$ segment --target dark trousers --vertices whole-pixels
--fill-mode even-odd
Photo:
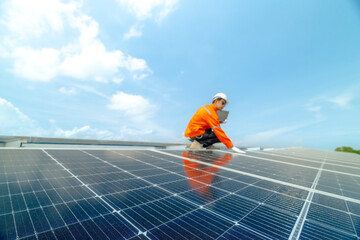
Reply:
[[[201,135],[196,137],[190,138],[190,141],[193,142],[195,140],[201,144],[203,144],[203,147],[207,147],[216,143],[220,142],[220,141],[212,130],[212,129],[208,128],[210,129],[206,129],[205,133]]]

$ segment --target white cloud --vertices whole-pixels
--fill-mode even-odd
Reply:
[[[122,83],[124,79],[123,78],[115,77],[115,79],[114,77],[112,81],[117,84],[118,84]]]
[[[163,19],[170,13],[174,10],[178,0],[117,0],[120,4],[124,6],[138,18],[136,19],[143,20],[147,18],[155,17],[156,20],[160,21]]]
[[[350,103],[354,98],[355,97],[351,94],[344,94],[331,98],[327,99],[327,101],[333,103],[338,107],[345,109],[350,108]]]
[[[108,99],[109,97],[103,93],[95,89],[94,87],[86,85],[75,85],[76,88],[82,90],[86,92],[92,93],[101,97]]]
[[[306,105],[307,110],[314,112],[319,112],[322,110],[326,109],[326,107],[333,107],[343,109],[350,109],[351,107],[350,103],[356,98],[356,95],[352,92],[354,91],[346,91],[346,92],[333,96],[327,96],[325,95],[310,99],[308,101]]]
[[[308,109],[309,111],[318,112],[322,109],[322,106],[309,106]]]
[[[292,126],[288,127],[285,127],[274,129],[256,133],[245,137],[243,141],[249,144],[256,144],[265,142],[275,137],[283,134],[297,129],[301,127],[299,126]]]
[[[132,26],[129,31],[128,33],[124,34],[124,39],[128,40],[129,39],[135,37],[141,37],[142,35],[141,28],[143,27],[140,27],[140,30],[138,26]]]
[[[242,140],[240,145],[268,147],[269,146],[273,146],[273,147],[279,144],[283,146],[285,145],[290,146],[289,144],[296,144],[294,139],[294,142],[281,142],[282,137],[286,134],[291,132],[311,126],[319,123],[325,120],[321,117],[311,122],[307,122],[292,126],[280,127],[281,128],[272,129],[256,133],[246,136]],[[287,141],[289,140],[284,140]]]
[[[30,119],[27,115],[23,113],[15,106],[10,102],[0,97],[0,131],[2,135],[32,135],[33,132],[36,132],[42,134],[44,130],[37,126],[36,122]]]
[[[36,50],[29,47],[18,47],[13,49],[12,56],[14,60],[14,73],[19,76],[32,80],[39,81],[47,81],[55,77],[58,73],[58,67],[60,62],[59,57],[60,52],[54,49],[50,48],[43,48],[40,50]]]
[[[140,95],[135,95],[127,94],[123,92],[118,92],[112,96],[110,100],[112,102],[108,106],[109,109],[116,110],[122,112],[133,121],[137,122],[141,122],[145,121],[151,117],[156,107],[152,104],[146,99]]]
[[[74,88],[68,88],[70,89],[63,87],[62,86],[59,90],[59,92],[60,92],[67,95],[73,95],[77,93],[76,89]]]
[[[2,39],[2,43],[0,44],[1,56],[12,59],[14,63],[13,71],[17,75],[30,80],[39,81],[49,81],[58,76],[66,76],[84,80],[92,80],[102,82],[106,82],[129,71],[129,76],[138,75],[146,76],[152,72],[147,65],[145,60],[126,55],[121,50],[115,50],[109,51],[98,38],[99,30],[99,24],[89,16],[85,15],[81,10],[81,2],[70,1],[63,3],[59,0],[35,0],[36,4],[25,0],[15,0],[6,4],[5,16],[2,20],[2,24],[7,27],[9,34]],[[47,47],[39,47],[42,39],[46,39],[46,43]],[[59,36],[62,41],[58,40]]]
[[[80,3],[73,1],[69,1],[67,4],[57,0],[34,0],[30,1],[24,0],[13,0],[4,3],[5,14],[3,24],[21,39],[26,39],[29,37],[40,37],[46,31],[49,29],[53,31],[62,31],[64,26],[63,17],[72,13],[79,7]]]
[[[68,138],[91,139],[114,140],[144,140],[144,137],[154,133],[154,130],[150,128],[140,126],[137,128],[126,126],[122,126],[119,130],[115,132],[103,129],[94,128],[88,125],[80,127],[74,127],[70,130],[59,128],[61,127],[56,126],[57,121],[53,119],[49,119],[50,127],[46,128],[41,127],[38,123],[30,118],[10,102],[0,97],[0,131],[2,135],[19,136],[27,136],[50,137]]]

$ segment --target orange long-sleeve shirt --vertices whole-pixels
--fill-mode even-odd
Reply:
[[[186,129],[185,133],[185,137],[190,137],[190,138],[199,136],[205,133],[205,130],[211,128],[220,141],[228,148],[232,148],[233,145],[230,139],[226,136],[225,132],[221,129],[220,124],[217,113],[217,110],[214,104],[211,104],[200,107],[191,119]]]

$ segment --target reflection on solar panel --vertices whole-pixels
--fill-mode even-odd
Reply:
[[[102,150],[0,149],[0,239],[183,239],[360,239],[360,158],[356,155],[308,149],[287,149],[249,152],[245,155],[232,154],[222,151],[140,150]]]

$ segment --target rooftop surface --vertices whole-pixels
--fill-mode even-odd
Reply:
[[[269,151],[247,151],[246,155],[236,154],[221,150],[209,151],[199,151],[156,149],[145,150],[91,149],[87,148],[67,149],[42,148],[38,149],[20,148],[0,148],[0,239],[201,239],[360,239],[360,156],[352,154],[301,148],[277,149]]]

